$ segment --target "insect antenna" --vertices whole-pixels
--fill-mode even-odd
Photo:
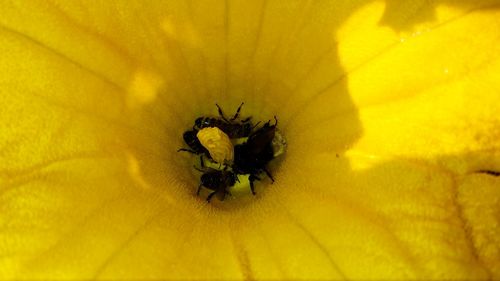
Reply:
[[[240,111],[244,103],[245,102],[242,102],[239,107],[238,107],[236,112],[234,116],[229,120],[232,121],[233,121],[238,118]]]
[[[250,121],[252,117],[251,116],[246,118],[242,120],[241,119],[241,123],[246,123]]]
[[[261,122],[262,121],[258,121],[252,128],[252,130],[256,128]]]
[[[218,112],[221,118],[228,123],[230,123],[226,118],[223,113],[222,110],[218,104],[216,102],[216,107],[218,108]]]

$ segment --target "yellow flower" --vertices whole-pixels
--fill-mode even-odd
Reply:
[[[500,279],[500,205],[499,110],[500,1],[232,1],[151,1],[3,1],[0,7],[0,124],[0,279],[368,279]],[[175,152],[182,144],[182,134],[198,116],[216,113],[214,103],[218,102],[228,113],[244,101],[243,115],[266,121],[277,114],[289,151],[272,168],[276,182],[259,181],[257,195],[208,204],[194,194],[199,182],[189,155]]]

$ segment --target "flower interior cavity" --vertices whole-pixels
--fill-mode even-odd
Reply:
[[[241,103],[233,117],[228,119],[224,114],[220,106],[216,104],[218,111],[218,117],[207,117],[203,116],[195,119],[194,124],[191,128],[184,132],[183,137],[185,144],[190,148],[182,148],[178,150],[188,152],[200,158],[195,157],[194,169],[202,173],[196,193],[199,196],[205,196],[208,203],[214,195],[221,201],[228,197],[235,198],[237,194],[248,194],[249,189],[253,195],[256,195],[254,181],[260,181],[266,174],[274,183],[274,179],[267,165],[276,157],[285,153],[286,141],[284,137],[277,129],[278,119],[274,116],[274,123],[269,120],[265,122],[261,121],[254,123],[251,116],[244,118],[239,118],[240,112],[244,103]]]

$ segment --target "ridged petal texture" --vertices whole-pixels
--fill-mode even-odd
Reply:
[[[437,0],[385,1],[171,0],[65,1],[3,1],[0,9],[0,279],[49,279],[53,280],[130,279],[287,279],[500,279],[500,176],[500,84],[500,1]],[[257,194],[209,204],[195,195],[200,173],[193,169],[196,157],[175,151],[183,145],[182,134],[200,116],[217,116],[216,101],[229,117],[243,100],[242,116],[264,121],[278,117],[280,130],[288,142],[287,152],[271,165],[275,184],[266,179],[257,183]]]

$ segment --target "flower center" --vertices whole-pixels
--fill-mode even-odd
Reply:
[[[261,182],[266,176],[274,183],[274,179],[268,166],[271,161],[285,152],[286,143],[285,139],[277,129],[278,120],[274,116],[274,122],[269,121],[259,121],[254,123],[251,116],[244,118],[240,118],[240,112],[244,103],[242,103],[231,118],[226,117],[221,108],[217,105],[219,115],[215,117],[201,116],[194,120],[193,126],[183,133],[183,139],[188,148],[182,148],[178,150],[192,153],[194,164],[194,169],[200,173],[199,185],[196,191],[197,195],[205,198],[209,203],[215,195],[220,201],[230,198],[233,199],[250,193],[255,195],[257,182]]]

